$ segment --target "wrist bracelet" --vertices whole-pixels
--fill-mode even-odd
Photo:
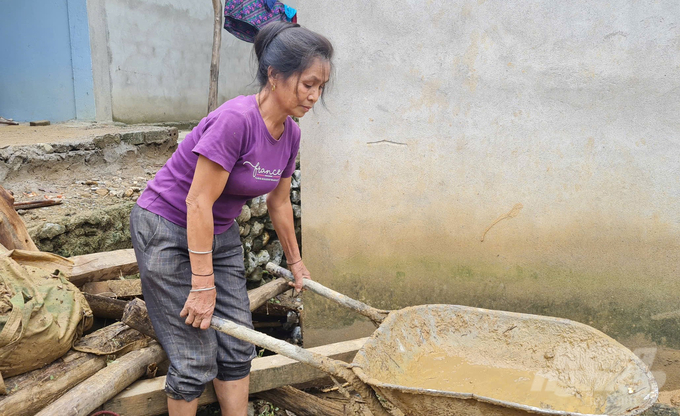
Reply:
[[[194,273],[192,270],[192,275],[196,276],[205,277],[206,277],[214,275],[214,272],[212,272],[208,274],[200,274]]]
[[[195,289],[191,289],[190,292],[199,292],[208,291],[216,289],[216,287],[214,286],[211,287]]]
[[[295,262],[291,263],[287,263],[288,266],[296,264],[302,261],[302,257],[301,259]]]
[[[214,251],[212,249],[209,251],[194,251],[190,249],[188,249],[188,252],[194,254],[210,254]]]

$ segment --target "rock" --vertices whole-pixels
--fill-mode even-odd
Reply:
[[[301,174],[301,170],[295,170],[292,176],[291,183],[291,188],[294,189],[300,189]]]
[[[270,235],[269,233],[265,231],[265,233],[264,231],[259,239],[262,243],[262,246],[266,246],[268,243],[270,239]]]
[[[298,205],[294,205],[292,206],[294,217],[295,218],[301,218],[301,207]]]
[[[249,206],[245,204],[242,208],[241,214],[236,218],[236,221],[240,224],[241,224],[250,220],[251,216],[251,210]]]
[[[94,180],[88,180],[83,183],[86,185],[98,185],[98,181]]]
[[[107,188],[100,188],[95,191],[98,195],[103,196],[104,196],[108,195],[109,191]]]
[[[284,253],[281,244],[279,240],[275,240],[266,246],[266,250],[270,253],[270,261],[277,265],[281,264]]]
[[[253,242],[252,251],[259,251],[266,246],[270,239],[270,234],[266,232],[262,232],[264,233],[259,237],[254,239]]]
[[[131,197],[134,193],[134,190],[130,188],[129,188],[124,192],[123,196],[127,198],[127,197]]]
[[[246,223],[245,225],[240,225],[239,228],[239,232],[241,237],[244,237],[246,236],[250,233],[251,225]]]
[[[259,265],[264,265],[268,262],[270,261],[271,257],[269,253],[265,250],[261,250],[257,255]]]
[[[290,198],[292,203],[295,204],[299,204],[301,199],[300,198],[300,192],[297,190],[292,190],[290,194]]]
[[[273,231],[275,230],[270,218],[268,217],[267,216],[264,220],[264,225],[265,229]]]
[[[17,210],[18,215],[21,215],[22,216],[26,214],[27,212],[27,210],[19,209],[21,210]]]
[[[110,194],[115,197],[120,198],[124,196],[124,191],[120,190],[112,190],[111,189]]]
[[[49,223],[45,223],[42,227],[38,233],[38,239],[51,239],[66,232],[66,228],[61,224]]]
[[[253,238],[253,239],[260,236],[263,232],[264,228],[264,224],[256,221],[251,225],[251,230],[249,236]]]
[[[250,207],[251,213],[253,217],[261,217],[267,214],[266,195],[262,195],[262,196],[255,198],[250,201]]]
[[[263,277],[263,269],[260,267],[256,267],[254,271],[249,275],[247,276],[247,280],[252,283],[258,283],[262,281]]]
[[[252,251],[253,243],[253,239],[250,237],[246,237],[242,242],[243,248],[245,253],[248,253]]]
[[[53,152],[53,146],[52,146],[49,144],[42,144],[42,148],[46,154],[47,152],[48,154]]]
[[[246,276],[248,276],[253,273],[255,269],[258,265],[257,262],[257,258],[256,254],[252,252],[248,252],[246,255],[245,262],[245,272]]]

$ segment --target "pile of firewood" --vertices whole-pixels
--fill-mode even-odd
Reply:
[[[156,340],[141,295],[140,279],[122,279],[139,272],[133,250],[127,249],[72,257],[68,259],[69,267],[60,264],[60,271],[83,292],[98,322],[109,324],[79,339],[70,352],[45,367],[6,379],[0,387],[0,414],[8,416],[21,415],[88,415],[94,411],[103,410],[126,416],[163,414],[167,411],[164,389],[167,360],[164,352]],[[346,414],[345,404],[331,403],[287,386],[325,378],[324,374],[303,364],[277,356],[255,358],[251,374],[251,393],[288,408],[300,416],[316,414],[339,415]],[[299,300],[283,294],[291,289],[285,279],[279,278],[248,292],[255,328],[295,343],[301,343]],[[0,186],[0,252],[10,250],[38,250],[29,236],[21,219],[15,211],[12,195]],[[362,339],[315,348],[316,352],[349,362],[363,343]],[[210,384],[198,401],[202,405],[217,401]]]

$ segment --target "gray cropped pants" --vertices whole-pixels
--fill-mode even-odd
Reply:
[[[165,388],[166,394],[173,399],[193,400],[201,395],[207,383],[215,378],[225,381],[242,379],[250,373],[251,360],[255,357],[255,346],[212,329],[202,330],[185,324],[185,319],[179,316],[191,288],[191,271],[188,253],[186,229],[140,207],[136,204],[131,212],[130,225],[132,241],[139,267],[144,298],[155,332],[170,361]],[[238,225],[234,225],[223,233],[214,236],[212,254],[217,296],[214,314],[253,329],[252,319],[247,293],[242,251]]]

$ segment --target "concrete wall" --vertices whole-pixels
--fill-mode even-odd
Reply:
[[[35,0],[31,1],[6,1],[2,3],[0,17],[0,37],[3,45],[0,60],[0,115],[20,121],[48,119],[52,121],[62,121],[72,119],[94,119],[94,104],[87,15],[85,0],[59,0],[55,1]]]
[[[449,303],[561,316],[591,324],[621,340],[638,339],[680,349],[680,116],[680,3],[673,1],[561,1],[511,2],[496,0],[461,0],[445,2],[381,1],[322,2],[303,0],[299,2],[301,20],[330,38],[337,50],[335,86],[327,98],[330,111],[318,110],[302,119],[303,229],[304,255],[315,279],[378,307],[395,308],[417,303]],[[332,339],[321,327],[351,325],[355,318],[309,295],[306,338],[312,343]],[[342,337],[355,336],[369,328],[353,333],[345,328]]]
[[[213,12],[211,1],[202,0],[88,0],[95,83],[98,92],[97,107],[98,118],[133,123],[163,121],[180,121],[197,120],[206,115],[209,84],[209,72],[212,44]],[[239,40],[222,29],[219,93],[219,103],[238,95],[255,91],[254,69],[251,65],[251,44]]]

